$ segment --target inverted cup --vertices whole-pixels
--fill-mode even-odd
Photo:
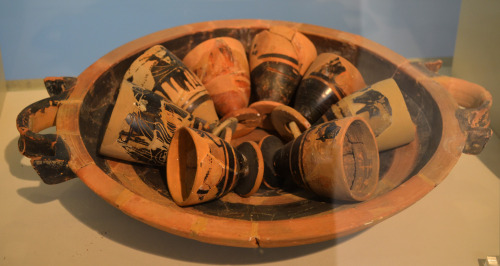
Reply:
[[[377,139],[378,146],[380,151],[391,149],[408,143],[414,140],[416,132],[416,128],[410,115],[401,91],[394,79],[389,79],[383,80],[345,97],[331,107],[315,124],[317,124],[334,119],[338,119],[346,117],[357,116],[363,117],[368,123],[373,130]]]
[[[264,161],[273,161],[271,174],[270,179],[273,184],[283,184],[283,180],[277,180],[291,177],[296,184],[324,198],[352,201],[360,201],[367,200],[374,192],[378,183],[379,165],[379,155],[374,134],[365,120],[358,117],[350,117],[317,125],[307,130],[294,140],[277,149],[278,141],[271,139],[277,137],[269,136],[260,143],[260,147],[266,147],[272,154],[263,152]]]
[[[249,196],[258,190],[262,181],[263,171],[262,155],[256,144],[252,142],[246,142],[239,145],[236,149],[224,140],[206,132],[182,126],[176,133],[172,141],[167,158],[166,170],[168,187],[173,200],[180,206],[188,206],[220,198],[233,190],[241,196]]]

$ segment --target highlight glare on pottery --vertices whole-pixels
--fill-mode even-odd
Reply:
[[[331,107],[316,123],[317,124],[334,119],[339,119],[344,117],[357,116],[363,117],[369,124],[373,130],[377,139],[379,150],[382,151],[397,147],[408,143],[414,140],[416,132],[416,128],[409,113],[403,96],[399,87],[394,79],[390,78],[376,83],[350,95],[342,99]]]
[[[280,185],[285,182],[284,178],[291,177],[296,184],[310,191],[323,198],[353,201],[365,201],[374,193],[378,182],[379,166],[379,155],[374,134],[364,119],[357,117],[349,117],[317,125],[309,129],[292,141],[281,147],[279,138],[272,136],[264,138],[259,144],[262,149],[264,160],[268,169],[272,165],[275,176],[265,180],[264,182],[270,182],[274,185]]]
[[[281,26],[275,26],[256,34],[252,42],[249,58],[251,73],[252,92],[257,94],[251,97],[259,100],[274,101],[286,104],[290,102],[301,79],[309,66],[317,56],[317,52],[313,43],[303,34],[292,28]]]
[[[249,66],[245,49],[239,40],[229,37],[220,37],[206,40],[195,47],[184,57],[183,63],[197,75],[207,90],[213,101],[218,114],[223,117],[234,111],[247,107],[249,102],[250,94],[250,75]]]
[[[123,82],[105,132],[100,148],[100,153],[107,156],[128,161],[137,162],[154,165],[164,166],[166,161],[166,155],[173,136],[176,129],[182,126],[188,126],[201,129],[208,130],[206,121],[191,114],[175,105],[161,96],[150,91],[141,88],[136,85],[129,82]]]
[[[252,142],[245,142],[235,148],[225,141],[207,132],[186,127],[181,127],[174,136],[167,157],[166,172],[168,189],[175,203],[181,206],[187,206],[197,204],[219,198],[234,190],[238,195],[246,197],[256,192],[261,185],[263,174],[263,164],[262,155],[256,144]]]
[[[183,62],[167,49],[160,45],[155,45],[147,50],[134,61],[126,72],[123,80],[128,81],[148,90],[151,90],[168,99],[181,108],[196,116],[205,120],[210,124],[218,124],[218,117],[213,102],[204,86],[197,76],[182,63]]]
[[[310,66],[301,81],[296,93],[295,101],[293,107],[303,115],[306,119],[312,123],[316,121],[327,111],[330,106],[346,96],[366,87],[363,77],[356,67],[346,59],[334,53],[321,53]]]

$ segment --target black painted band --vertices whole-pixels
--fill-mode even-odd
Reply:
[[[200,105],[206,101],[211,100],[211,98],[208,94],[204,94],[193,102],[187,107],[186,106],[185,110],[191,113]]]
[[[297,65],[299,63],[297,59],[293,58],[283,54],[275,53],[270,53],[268,54],[263,54],[259,56],[258,55],[258,59],[269,58],[278,58],[286,60],[291,62]]]

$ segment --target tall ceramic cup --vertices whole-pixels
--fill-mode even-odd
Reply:
[[[249,196],[258,190],[262,181],[263,171],[262,155],[256,144],[252,142],[245,142],[234,148],[224,140],[206,132],[182,126],[176,133],[172,141],[167,158],[166,170],[168,187],[173,200],[180,206],[188,206],[212,200],[223,196],[233,190],[241,196]]]
[[[272,101],[289,104],[300,81],[309,66],[317,56],[317,52],[313,43],[304,35],[295,29],[283,26],[274,26],[257,34],[253,39],[249,56],[249,60],[251,72],[251,82],[253,90],[256,94],[255,100]]]
[[[123,82],[121,87],[100,146],[100,153],[113,158],[154,165],[164,166],[166,161],[166,155],[173,136],[176,129],[182,126],[188,126],[196,128],[208,130],[208,125],[206,121],[191,114],[175,105],[161,96],[150,91],[143,89],[132,83],[128,82]]]
[[[234,133],[236,137],[248,134],[260,124],[260,115],[255,109],[247,108],[250,97],[250,73],[249,66],[245,49],[240,41],[230,37],[219,37],[209,39],[199,44],[194,48],[184,57],[183,62],[190,69],[198,76],[210,95],[214,102],[216,110],[219,115],[224,120],[230,117],[238,118],[239,124]]]
[[[261,140],[259,144],[263,153],[263,157],[267,167],[272,167],[272,171],[275,175],[273,184],[284,184],[286,178],[292,178],[296,184],[324,198],[352,201],[363,201],[368,199],[374,192],[378,183],[379,165],[379,156],[375,137],[370,127],[363,118],[356,117],[351,117],[319,124],[307,130],[295,139],[283,146],[278,138],[274,136],[269,136]]]
[[[416,132],[416,128],[412,120],[400,89],[394,79],[390,78],[376,83],[352,94],[342,99],[331,107],[316,123],[316,124],[335,119],[354,116],[359,116],[365,118],[373,130],[377,138],[379,150],[382,151],[397,147],[408,143],[414,140]]]
[[[309,122],[314,123],[327,111],[330,106],[346,96],[366,87],[363,77],[356,67],[346,59],[334,53],[321,53],[310,66],[301,81],[296,93],[295,101],[293,107],[306,118]]]
[[[139,86],[157,93],[168,99],[178,106],[192,114],[205,120],[210,124],[218,124],[218,117],[213,102],[204,86],[197,76],[182,63],[183,62],[167,49],[160,45],[155,45],[147,50],[133,62],[125,74],[124,81],[131,82]]]

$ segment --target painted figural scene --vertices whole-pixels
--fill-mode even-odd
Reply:
[[[210,243],[234,246],[283,246],[307,244],[352,234],[393,215],[419,200],[442,180],[462,153],[479,154],[491,134],[488,115],[492,96],[480,86],[437,74],[439,62],[428,64],[412,63],[382,46],[344,32],[304,24],[268,21],[236,20],[205,23],[155,34],[119,48],[105,58],[114,64],[95,64],[77,78],[47,78],[45,82],[51,97],[28,107],[18,116],[19,150],[28,157],[44,182],[54,184],[78,177],[103,198],[131,216],[168,232]],[[53,135],[37,134],[42,129],[54,124],[59,132]],[[203,229],[194,225],[203,220]],[[450,162],[445,166],[439,160]]]
[[[343,57],[334,53],[317,54],[315,46],[306,36],[290,27],[276,26],[260,32],[253,38],[248,58],[242,42],[230,37],[211,38],[197,45],[181,60],[163,46],[156,45],[146,51],[131,64],[124,77],[100,149],[101,154],[118,159],[166,167],[166,179],[170,195],[179,206],[188,206],[219,198],[234,190],[238,195],[249,197],[259,189],[264,179],[263,186],[269,189],[283,190],[293,184],[325,200],[363,201],[369,199],[375,191],[379,177],[379,151],[404,145],[414,140],[416,130],[398,86],[392,78],[368,86],[355,66]],[[262,118],[258,110],[248,106],[251,98],[254,104],[276,102],[276,108],[270,107],[267,111],[273,127],[261,128]],[[244,139],[257,127],[264,131],[265,136],[260,139]],[[276,144],[283,140],[282,147],[273,150],[261,149],[269,140]],[[216,127],[223,127],[224,137],[212,134]],[[247,124],[251,119],[253,127],[238,128],[238,124]],[[237,146],[230,144],[233,138],[243,141]],[[221,124],[229,118],[235,119],[235,123]]]

